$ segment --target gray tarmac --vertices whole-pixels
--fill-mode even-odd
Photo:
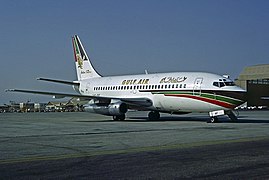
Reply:
[[[111,117],[87,113],[28,113],[0,114],[0,179],[34,179],[38,178],[45,179],[73,178],[80,179],[175,179],[179,178],[212,179],[269,179],[269,111],[239,111],[239,122],[233,123],[223,116],[218,124],[205,123],[208,119],[207,114],[190,114],[181,116],[161,115],[161,119],[157,121],[147,121],[147,112],[128,112],[126,121],[113,121]]]

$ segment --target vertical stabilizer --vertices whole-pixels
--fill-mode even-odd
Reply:
[[[76,69],[77,73],[77,76],[78,80],[82,80],[97,77],[101,77],[96,71],[92,65],[88,56],[78,36],[76,34],[73,38],[72,36],[72,41],[74,52]]]

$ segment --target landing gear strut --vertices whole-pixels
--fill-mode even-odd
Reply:
[[[152,111],[148,113],[148,120],[159,120],[160,118],[160,113],[157,111]]]
[[[238,119],[234,113],[233,111],[227,111],[226,113],[230,119],[234,122],[236,122]]]

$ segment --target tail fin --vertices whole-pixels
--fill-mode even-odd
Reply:
[[[99,77],[101,77],[102,76],[98,74],[92,65],[89,58],[86,53],[82,44],[78,36],[76,34],[73,38],[72,36],[72,41],[74,52],[76,69],[77,73],[77,76],[78,80],[82,80],[90,78]]]

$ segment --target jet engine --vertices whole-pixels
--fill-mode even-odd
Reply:
[[[127,104],[126,104],[122,102],[117,102],[115,103],[111,103],[107,105],[108,104],[88,104],[84,105],[84,110],[87,112],[95,113],[105,115],[113,116],[117,116],[122,115],[126,113],[128,109]]]

